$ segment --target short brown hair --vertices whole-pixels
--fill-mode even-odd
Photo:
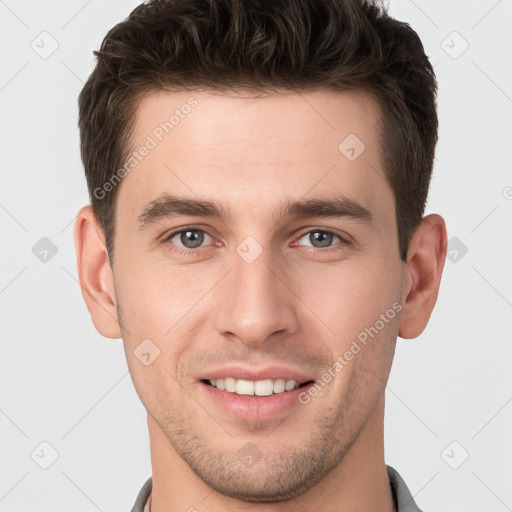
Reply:
[[[435,74],[417,34],[410,26],[391,17],[384,6],[369,0],[149,0],[134,9],[129,17],[109,30],[96,54],[97,64],[79,96],[79,124],[82,156],[92,207],[106,237],[107,249],[112,264],[115,220],[116,187],[99,197],[97,192],[123,165],[129,151],[137,102],[145,92],[156,90],[231,90],[290,91],[363,89],[376,96],[383,113],[380,129],[384,170],[395,197],[400,257],[405,260],[410,239],[415,228],[421,221],[426,203],[438,136]]]

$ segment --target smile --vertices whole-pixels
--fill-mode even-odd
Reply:
[[[255,381],[250,380],[238,379],[231,377],[225,377],[227,378],[209,379],[205,382],[220,390],[239,395],[259,396],[264,397],[283,393],[287,391],[291,391],[305,385],[312,381],[301,382],[291,379],[267,379]]]

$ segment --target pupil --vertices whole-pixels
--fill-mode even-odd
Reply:
[[[185,247],[190,248],[194,248],[199,247],[202,243],[204,239],[204,234],[199,231],[186,231],[181,234],[181,241]]]
[[[332,242],[332,236],[334,236],[330,233],[322,232],[314,232],[310,234],[310,242],[311,240],[313,246],[318,247],[328,247]],[[316,246],[315,243],[319,243]]]

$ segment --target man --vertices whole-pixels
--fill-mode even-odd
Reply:
[[[97,331],[109,338],[122,337],[134,386],[148,413],[152,475],[140,492],[133,511],[355,511],[410,512],[419,510],[398,472],[385,464],[383,440],[384,396],[397,338],[415,338],[424,330],[436,301],[446,254],[446,230],[443,218],[434,214],[423,217],[437,140],[436,79],[417,34],[407,25],[392,19],[381,5],[355,0],[166,0],[146,2],[108,32],[97,55],[98,62],[79,98],[81,150],[92,204],[80,210],[74,230],[78,267],[83,294]]]

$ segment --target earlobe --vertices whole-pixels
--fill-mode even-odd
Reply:
[[[433,214],[425,217],[417,228],[411,240],[405,267],[404,285],[402,301],[403,307],[401,315],[399,330],[399,336],[403,338],[414,338],[420,335],[426,327],[436,302],[438,294],[447,251],[447,236],[445,222],[439,215]]]
[[[108,338],[121,338],[121,331],[118,319],[113,276],[104,240],[103,232],[97,222],[91,206],[86,206],[80,210],[75,221],[74,234],[74,241],[77,260],[78,274],[82,293],[94,324],[99,333]]]

